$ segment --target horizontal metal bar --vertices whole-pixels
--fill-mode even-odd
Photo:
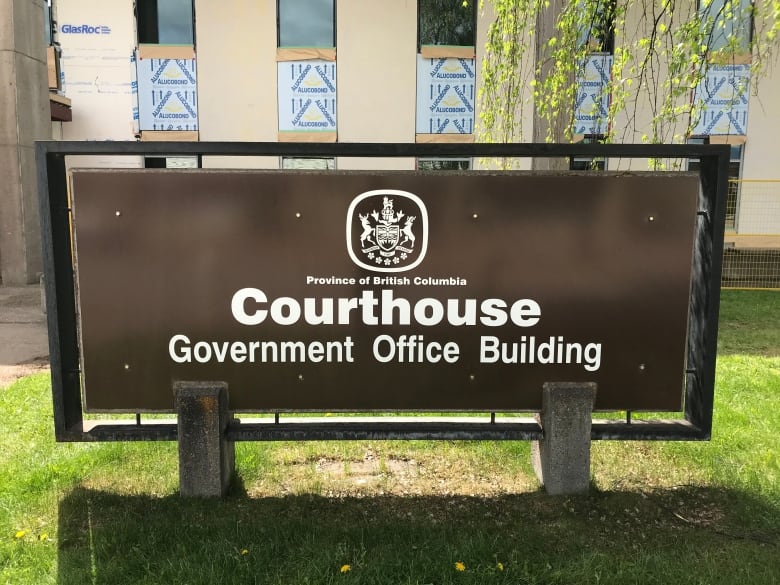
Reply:
[[[142,156],[147,155],[247,156],[439,157],[456,156],[499,157],[553,157],[576,156],[637,158],[699,158],[704,163],[700,172],[703,182],[713,193],[716,186],[718,195],[725,202],[725,182],[729,153],[729,145],[585,144],[481,144],[352,143],[128,142],[43,141],[35,143],[39,163],[39,180],[43,186],[59,179],[61,187],[56,190],[54,204],[66,209],[64,155]],[[541,437],[541,428],[534,423],[479,422],[449,425],[440,419],[433,422],[419,421],[409,424],[388,419],[377,423],[360,422],[354,419],[339,424],[302,422],[298,419],[271,427],[264,423],[245,423],[232,426],[228,435],[232,440],[333,439],[466,439],[535,440]],[[59,441],[177,440],[176,422],[155,421],[138,425],[136,421],[81,421],[81,406],[78,382],[57,390],[65,395],[65,406],[78,409],[77,416],[62,417],[63,406],[55,402],[55,417],[63,423],[54,426]],[[686,414],[695,424],[683,420],[654,422],[593,422],[592,439],[622,440],[708,440],[711,415],[711,389],[709,389],[709,419],[687,407]],[[713,347],[717,331],[717,286],[720,268],[712,271],[709,313],[715,324],[708,344]],[[58,302],[63,288],[72,288],[72,278],[58,284],[48,277]],[[72,250],[67,240],[59,239],[53,243],[62,250]],[[59,373],[78,380],[76,367]],[[708,369],[714,375],[714,349],[711,348]],[[693,392],[688,398],[691,404],[702,402],[700,396]],[[708,174],[704,171],[718,163],[718,175]],[[719,262],[722,240],[714,252],[715,261]],[[708,228],[722,237],[721,225]],[[69,299],[64,305],[74,316],[75,312]],[[48,204],[48,194],[44,188],[44,203]],[[62,266],[71,266],[73,260],[69,258]],[[54,270],[49,265],[46,274],[50,277]]]
[[[228,438],[235,441],[252,440],[274,441],[279,440],[538,440],[542,438],[542,429],[537,422],[503,423],[478,422],[470,423],[441,422],[435,419],[425,419],[418,422],[312,422],[287,422],[278,424],[256,423],[243,423],[230,426],[227,433]]]
[[[718,156],[728,152],[728,145],[675,144],[656,145],[634,144],[614,144],[478,143],[459,144],[437,143],[344,143],[226,142],[138,142],[42,141],[37,143],[44,152],[70,155],[185,155],[242,156],[334,156],[357,157],[431,157],[454,156],[515,157],[607,156],[633,158],[696,158]]]
[[[708,440],[710,435],[686,420],[650,421],[638,421],[633,419],[630,424],[622,421],[601,421],[592,423],[591,440],[632,440],[653,441],[660,440],[691,441]]]
[[[412,422],[399,422],[388,419],[386,423],[368,420],[324,422],[299,419],[294,422],[275,423],[273,419],[249,422],[234,421],[228,428],[226,437],[231,441],[374,440],[539,440],[543,438],[543,428],[533,419],[518,419],[522,422],[443,422],[439,419],[431,418]],[[635,421],[630,424],[620,421],[604,421],[592,422],[591,440],[707,440],[709,436],[685,420],[666,421]],[[82,427],[71,429],[58,440],[67,441],[158,441],[177,440],[177,426],[175,422],[146,423],[138,425],[128,421],[108,421],[104,423],[90,421]]]
[[[176,422],[161,422],[136,424],[136,421],[85,421],[57,434],[57,441],[66,442],[130,441],[175,441],[178,437]]]

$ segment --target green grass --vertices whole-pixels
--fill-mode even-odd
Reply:
[[[552,498],[540,491],[530,466],[528,442],[464,442],[244,443],[237,445],[238,478],[230,497],[217,501],[179,498],[175,443],[54,443],[49,378],[43,374],[26,378],[0,392],[0,584],[250,583],[503,584],[593,583],[636,584],[778,583],[780,576],[780,293],[725,291],[722,302],[713,440],[687,443],[595,442],[592,451],[592,488],[589,496]]]
[[[724,291],[721,297],[721,314],[718,344],[719,357],[737,354],[744,354],[774,357],[780,356],[780,303],[778,292],[768,291]]]

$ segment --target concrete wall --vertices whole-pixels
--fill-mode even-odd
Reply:
[[[63,139],[68,140],[134,140],[132,119],[131,66],[130,60],[135,46],[135,32],[133,12],[133,0],[114,0],[100,3],[89,0],[57,0],[59,30],[58,38],[62,49],[63,91],[72,101],[73,122],[63,125]],[[109,32],[99,34],[65,33],[66,26],[82,24],[101,27]]]
[[[414,142],[415,129],[417,2],[413,0],[339,0],[337,10],[338,140],[344,142]],[[226,0],[220,3],[195,0],[199,107],[201,140],[276,141],[278,132],[275,0]],[[125,62],[135,44],[131,0],[95,4],[90,0],[58,0],[60,24],[70,21],[109,25],[112,34],[93,38],[61,35],[66,92],[74,101],[74,121],[63,125],[63,139],[131,139],[129,115],[129,68]],[[776,177],[771,149],[777,122],[772,116],[772,101],[780,89],[780,74],[775,72],[761,84],[761,97],[752,97],[744,169],[745,178]],[[204,167],[279,168],[278,157],[230,158],[205,158]],[[339,169],[414,168],[414,160],[339,159],[336,164]],[[488,28],[493,18],[489,2],[481,10],[477,25],[477,62],[479,71]],[[641,8],[631,6],[625,28],[617,34],[617,45],[641,34]],[[641,126],[651,119],[650,97],[641,93],[636,94],[637,105],[629,108]],[[521,105],[524,122],[524,140],[530,140],[532,129],[532,107],[528,99]],[[610,168],[648,169],[646,160],[610,161]],[[626,142],[641,142],[644,130],[621,135]],[[687,120],[680,119],[670,135],[683,132]],[[530,168],[530,158],[519,161],[520,168]],[[627,125],[628,113],[618,118],[618,125]],[[696,2],[686,0],[684,9],[692,10]]]
[[[55,135],[66,140],[134,140],[130,57],[136,45],[133,0],[114,0],[102,3],[91,0],[57,0],[65,94],[73,101],[73,122],[50,125],[47,92],[42,0],[0,0],[0,178],[0,275],[5,283],[34,282],[41,269],[33,141]],[[416,0],[339,0],[337,12],[338,140],[344,142],[411,142],[415,141],[417,4]],[[278,132],[275,0],[195,0],[200,140],[276,141]],[[780,179],[773,153],[779,127],[774,105],[780,90],[780,74],[776,62],[767,66],[768,76],[759,84],[760,93],[751,97],[742,178],[749,180]],[[765,188],[743,188],[737,224],[740,233],[780,233],[778,183],[767,183]],[[413,159],[340,158],[337,169],[413,169]],[[254,168],[279,168],[278,157],[228,158],[205,158],[205,167]],[[141,158],[69,157],[69,166],[141,166]],[[477,60],[479,72],[487,31],[493,16],[489,2],[480,14],[477,26]],[[640,7],[631,7],[624,31],[618,31],[617,44],[640,33]],[[650,98],[637,93],[637,105],[630,108],[641,126],[651,118]],[[532,135],[532,107],[527,99],[522,106],[525,141]],[[62,32],[67,24],[100,27],[101,34]],[[641,142],[642,131],[621,136],[625,142]],[[630,161],[632,169],[647,170],[647,161]],[[610,160],[610,169],[627,168],[630,163]],[[687,120],[680,119],[672,134],[682,132]],[[519,167],[530,168],[530,159],[521,159]],[[618,118],[618,125],[626,125],[628,115]],[[692,9],[694,1],[685,0],[686,9]]]
[[[62,48],[61,66],[63,73],[62,90],[72,102],[73,122],[62,123],[62,140],[106,140],[135,141],[132,115],[133,101],[131,84],[132,80],[131,58],[135,45],[135,26],[133,12],[133,0],[113,0],[109,2],[94,2],[90,0],[57,0],[58,40]],[[68,157],[68,167],[139,167],[142,163],[138,157],[96,157]],[[71,33],[68,25],[80,26],[85,24],[100,29],[100,34]]]
[[[219,2],[208,0],[195,0],[196,22],[199,122],[201,141],[276,141],[278,128],[277,110],[276,23],[276,0],[226,0]],[[279,162],[277,157],[228,158],[222,157],[204,157],[203,166],[222,168],[279,168]]]
[[[770,75],[760,81],[757,87],[760,92],[756,95],[753,91],[750,99],[748,115],[747,140],[744,146],[742,176],[744,180],[740,189],[740,199],[736,225],[738,234],[780,234],[780,170],[776,158],[779,129],[778,120],[778,96],[780,96],[780,63],[777,58],[775,62],[768,70]]]
[[[338,130],[339,142],[394,142],[411,143],[415,142],[417,10],[416,2],[412,0],[388,2],[384,0],[343,0],[338,3],[337,18],[338,110]],[[376,160],[363,160],[351,158],[340,158],[337,166],[341,169],[364,169],[379,168],[414,169],[414,159]]]
[[[488,38],[488,30],[495,17],[492,4],[486,1],[478,12],[476,46],[477,87],[481,87],[482,71],[482,62],[486,54],[485,46]],[[522,88],[522,97],[516,111],[516,120],[522,120],[522,124],[518,128],[516,134],[518,142],[531,142],[533,133],[533,116],[532,87],[528,84]],[[532,166],[532,158],[522,158],[504,161],[477,158],[472,161],[473,168],[484,169],[493,169],[502,168],[505,163],[513,170],[530,170]],[[481,130],[480,113],[482,109],[482,99],[477,99],[475,118],[475,135],[478,139]],[[532,38],[526,38],[524,42],[529,46],[529,54],[533,54]]]
[[[780,170],[776,156],[780,126],[780,59],[777,55],[773,63],[767,64],[768,75],[752,86],[749,106],[747,131],[748,139],[745,145],[743,172],[743,177],[747,179],[771,179],[780,180]]]
[[[663,62],[654,62],[646,78],[641,80],[636,78],[636,73],[631,74],[631,67],[641,68],[641,61],[639,57],[630,61],[625,65],[623,73],[624,77],[635,77],[626,100],[626,109],[616,116],[616,128],[625,130],[618,130],[616,134],[616,143],[644,143],[643,135],[652,136],[651,125],[652,118],[661,107],[662,88],[656,91],[648,87],[648,79],[666,80],[668,69]],[[634,43],[640,38],[649,38],[651,29],[656,17],[652,14],[645,14],[644,3],[635,3],[628,6],[625,26],[615,33],[615,48]],[[676,137],[676,142],[680,142],[689,121],[688,116],[682,116],[674,123],[666,122],[663,136],[666,143],[671,143]],[[610,170],[649,170],[649,162],[645,159],[609,159],[608,166]],[[692,14],[696,8],[696,1],[685,0],[675,6],[676,15],[675,22],[685,18],[684,14]],[[667,160],[663,163],[670,169],[684,162],[677,160]],[[687,95],[679,99],[675,105],[683,105],[690,101]],[[659,22],[668,26],[674,24],[667,18],[660,17]]]
[[[50,119],[47,74],[43,27],[43,3],[39,0],[0,0],[0,277],[5,285],[33,283],[42,272],[34,141],[50,138]]]

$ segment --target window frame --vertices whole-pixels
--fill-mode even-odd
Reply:
[[[337,161],[336,157],[314,156],[287,156],[283,155],[279,157],[279,170],[300,171],[331,171],[337,169]],[[286,160],[300,160],[325,161],[325,168],[292,168],[284,166]],[[328,164],[329,160],[333,166],[329,168]]]
[[[461,172],[474,170],[472,157],[417,157],[415,160],[415,169],[419,171],[432,172]],[[440,168],[422,168],[420,163],[449,163],[447,162],[462,163],[467,163],[467,168],[450,169]]]
[[[420,19],[421,13],[420,9],[421,5],[425,0],[417,0],[417,7],[416,21],[417,27],[417,50],[419,54],[423,47],[442,47],[453,46],[476,47],[477,43],[477,33],[478,17],[477,0],[469,0],[471,3],[472,21],[473,43],[468,45],[439,44],[429,43],[423,43],[421,37],[421,32]],[[458,2],[453,2],[453,6],[458,7]]]
[[[608,162],[607,158],[597,157],[569,157],[569,170],[581,172],[601,172],[606,171]],[[596,144],[603,143],[606,137],[604,134],[587,134],[583,136],[581,143],[586,144]]]
[[[711,0],[710,5],[705,7],[702,0],[697,0],[697,11],[702,23],[711,16],[713,20],[713,26],[706,38],[707,48],[707,54],[717,54],[729,47],[728,37],[735,34],[738,38],[742,32],[746,31],[746,38],[738,40],[740,47],[736,54],[750,54],[755,28],[754,14],[750,8],[754,2],[750,0],[739,0],[739,4],[743,14],[740,20],[726,20],[722,31],[718,25],[718,21],[723,15],[721,14],[725,7],[727,0]],[[713,8],[718,4],[722,5],[719,10],[713,12]],[[716,44],[712,43],[719,38],[723,41]]]
[[[44,16],[44,33],[45,37],[44,40],[46,46],[53,46],[58,44],[56,40],[57,28],[57,24],[54,15],[55,9],[53,4],[55,0],[44,0],[43,4]]]
[[[335,48],[337,41],[337,0],[330,0],[332,4],[332,45],[281,45],[281,4],[285,0],[276,0],[276,43],[277,49],[296,48]]]
[[[728,168],[728,185],[726,199],[726,214],[725,227],[727,231],[732,231],[737,230],[741,199],[741,183],[744,166],[744,161],[745,151],[744,144],[730,144],[731,150]],[[711,144],[711,136],[693,136],[688,139],[688,143],[693,144]],[[688,158],[686,168],[690,172],[698,172],[700,162],[698,158]],[[739,154],[735,157],[735,150]]]
[[[616,0],[599,0],[594,20],[581,29],[579,42],[586,47],[588,54],[605,54],[614,55],[615,43],[615,22]],[[605,38],[601,39],[593,34],[594,28],[602,27],[606,33]]]
[[[195,0],[188,0],[190,5],[190,17],[189,22],[191,29],[191,43],[170,43],[160,42],[158,0],[134,0],[134,10],[136,30],[135,29],[137,45],[163,45],[186,46],[196,46],[195,5]],[[150,30],[146,29],[151,19],[151,15],[144,15],[148,17],[142,19],[141,17],[145,10],[152,4],[154,5],[154,34],[152,35]],[[157,40],[148,40],[153,37]],[[142,31],[144,37],[142,40]]]
[[[202,168],[202,155],[190,156],[180,156],[158,155],[143,156],[143,169],[179,169]],[[169,159],[175,159],[179,160],[188,159],[192,160],[195,164],[195,166],[168,166]],[[163,165],[157,164],[148,164],[152,161],[158,163],[162,160]]]

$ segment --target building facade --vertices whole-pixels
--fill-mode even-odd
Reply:
[[[28,15],[15,26],[17,61],[26,51],[38,79],[48,78],[51,126],[45,100],[15,100],[45,111],[47,125],[15,136],[16,151],[32,153],[32,139],[50,138],[68,140],[304,141],[321,142],[471,142],[478,134],[482,61],[488,28],[493,19],[489,6],[481,13],[473,1],[431,0],[203,0],[115,0],[99,3],[88,0],[3,0],[0,5]],[[771,146],[780,127],[773,100],[780,91],[780,74],[768,75],[755,93],[742,83],[749,65],[742,63],[711,70],[709,106],[692,139],[732,144],[734,178],[741,179],[730,198],[729,232],[736,247],[755,241],[739,237],[764,235],[773,246],[780,228],[777,184],[766,182],[778,178]],[[389,169],[439,168],[464,169],[480,167],[481,161],[347,158],[332,159],[250,158],[112,157],[71,157],[70,166],[286,168]],[[20,232],[30,251],[37,240],[37,213],[16,214],[9,200],[31,202],[29,163],[20,182],[24,195],[0,191],[3,228],[7,234],[0,242],[3,281],[34,281],[40,269],[40,254],[28,251],[25,263],[10,260],[18,255]],[[619,37],[596,45],[578,80],[582,97],[575,105],[575,133],[586,139],[604,134],[598,120],[605,105],[597,90],[610,68]],[[520,113],[531,128],[531,108],[526,104]],[[17,35],[24,29],[39,31],[22,42]],[[574,161],[571,168],[592,168],[592,161]],[[618,161],[604,161],[601,168],[618,168]],[[628,134],[622,140],[637,143],[642,138]],[[40,91],[42,81],[26,90],[30,94]],[[17,119],[27,111],[25,105],[13,112]],[[0,27],[0,42],[10,35]],[[23,269],[6,269],[11,261]]]

